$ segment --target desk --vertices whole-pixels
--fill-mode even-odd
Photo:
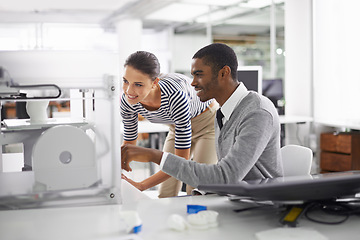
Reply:
[[[169,129],[169,126],[164,124],[160,124],[152,123],[146,120],[142,120],[144,121],[138,121],[138,133],[149,133],[150,147],[153,148],[162,149],[162,146],[160,146],[163,142]],[[124,126],[122,122],[121,123],[120,125],[121,133],[123,133]]]
[[[279,118],[281,124],[296,123],[312,122],[313,120],[313,118],[311,117],[303,116],[287,115],[280,115]]]
[[[138,132],[141,133],[153,133],[168,132],[169,130],[169,126],[164,124],[160,124],[152,123],[146,120],[144,120],[138,122]]]
[[[286,134],[285,125],[288,124],[301,124],[309,122],[311,123],[314,120],[312,119],[314,118],[305,116],[289,115],[281,115],[280,114],[279,119],[281,126],[281,146],[282,146],[286,145],[285,140]],[[301,142],[298,143],[301,144]]]
[[[143,200],[121,205],[112,205],[37,209],[0,211],[0,239],[35,239],[39,240],[46,239],[93,239],[110,240],[119,239],[124,230],[119,217],[119,212],[125,210],[137,210],[143,223],[142,232],[137,236],[144,240],[167,240],[204,239],[208,240],[235,239],[256,240],[255,233],[280,227],[278,220],[281,216],[277,209],[261,210],[253,210],[236,214],[233,210],[244,207],[242,203],[229,201],[227,197],[215,195],[192,196],[161,199]],[[197,204],[206,205],[208,209],[219,212],[219,227],[206,230],[189,230],[182,232],[177,232],[167,228],[166,223],[169,216],[176,214],[186,217],[186,204]],[[338,225],[327,225],[312,223],[304,218],[300,218],[299,227],[314,229],[331,240],[345,239],[350,240],[360,239],[360,217],[352,216],[345,223]]]
[[[143,120],[138,122],[138,132],[141,133],[149,133],[149,137],[150,147],[151,148],[162,150],[163,148],[163,144],[165,140],[167,133],[169,130],[169,126],[164,124],[158,124],[152,123],[146,120]],[[154,174],[155,173],[155,169],[156,167],[154,163],[149,163],[149,166],[150,176]]]

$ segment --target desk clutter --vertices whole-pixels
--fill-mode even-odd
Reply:
[[[216,227],[219,225],[217,220],[219,213],[211,210],[207,210],[207,207],[202,205],[193,205],[189,204],[191,205],[187,205],[187,214],[186,219],[182,216],[178,214],[173,214],[168,218],[167,223],[168,227],[173,230],[180,231],[184,231],[188,229],[194,229],[203,230]]]

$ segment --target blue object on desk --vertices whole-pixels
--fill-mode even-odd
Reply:
[[[132,232],[134,233],[138,233],[141,232],[142,228],[142,225],[139,225],[134,227]]]
[[[207,210],[207,207],[202,205],[189,205],[191,204],[187,205],[187,213],[192,214],[199,213],[197,212],[201,211]]]

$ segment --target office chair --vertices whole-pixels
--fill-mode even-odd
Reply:
[[[281,148],[281,153],[284,171],[284,176],[293,176],[310,175],[311,168],[313,156],[313,152],[310,148],[298,145],[287,145]]]

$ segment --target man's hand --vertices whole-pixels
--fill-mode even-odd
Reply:
[[[146,162],[153,162],[159,165],[162,157],[162,152],[158,150],[149,148],[145,148],[137,146],[130,144],[124,144],[121,148],[121,168],[127,171],[132,171],[131,167],[129,165],[131,161]]]

